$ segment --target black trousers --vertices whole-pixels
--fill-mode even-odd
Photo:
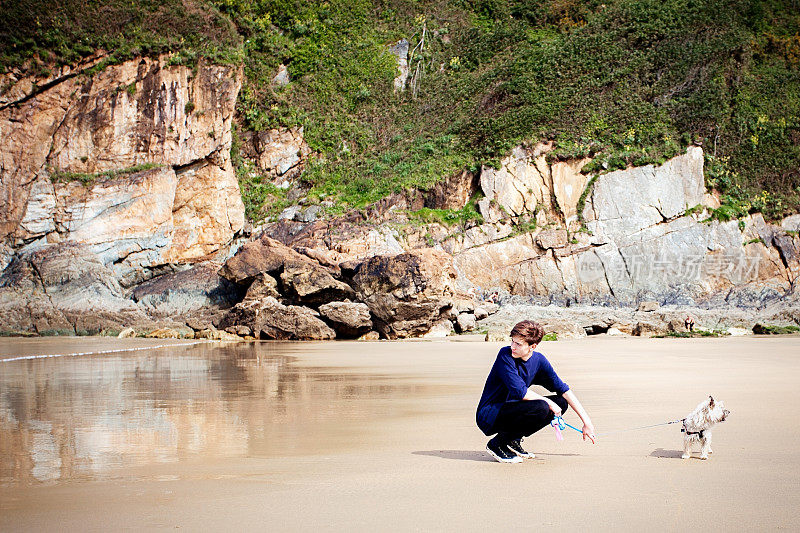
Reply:
[[[506,402],[501,408],[495,422],[494,429],[498,434],[497,438],[501,441],[506,442],[529,436],[550,424],[554,416],[547,403],[543,400],[524,400],[513,402]],[[556,403],[562,410],[562,414],[568,410],[568,402],[561,395],[551,395],[546,397]]]

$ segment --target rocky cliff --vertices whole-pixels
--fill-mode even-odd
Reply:
[[[780,225],[766,223],[759,214],[727,222],[714,214],[720,203],[714,195],[706,193],[703,150],[695,146],[660,166],[637,167],[591,176],[579,172],[588,160],[548,161],[549,142],[515,148],[498,169],[483,167],[477,180],[466,174],[449,179],[450,203],[436,202],[437,194],[406,194],[387,199],[363,217],[310,223],[286,221],[268,226],[266,230],[286,244],[310,249],[334,262],[351,260],[433,245],[451,254],[461,290],[493,291],[538,303],[636,306],[643,301],[658,301],[661,305],[762,307],[791,295],[799,272],[798,215],[786,218]],[[402,214],[423,207],[461,208],[475,192],[484,195],[478,203],[484,222],[455,228],[432,224],[420,229]]]
[[[442,335],[511,320],[509,310],[489,318],[498,308],[489,298],[508,304],[596,305],[632,310],[598,318],[596,308],[577,332],[614,329],[633,335],[659,331],[676,321],[671,315],[655,321],[634,314],[640,304],[762,310],[769,307],[773,321],[792,324],[800,321],[794,288],[800,268],[800,215],[775,226],[758,215],[730,222],[717,215],[718,200],[705,189],[702,148],[695,146],[665,163],[598,174],[580,172],[589,159],[553,160],[551,143],[518,146],[496,167],[454,174],[427,191],[406,191],[340,217],[319,219],[319,207],[292,207],[245,240],[243,203],[230,160],[234,108],[241,77],[241,69],[199,63],[195,69],[170,64],[169,57],[134,60],[100,69],[102,55],[72,69],[64,68],[42,80],[6,73],[0,103],[0,128],[5,148],[0,155],[0,204],[4,270],[0,278],[0,317],[8,330],[39,333],[95,333],[133,326],[138,332],[220,338],[314,338]],[[243,156],[297,199],[304,193],[299,180],[310,151],[300,129],[268,131],[245,139]],[[483,220],[451,225],[417,220],[414,214],[422,208],[460,210],[475,199]],[[581,321],[538,311],[563,324]],[[734,325],[746,325],[753,315],[735,315]]]
[[[487,221],[498,220],[490,228],[477,227],[466,232],[463,239],[451,245],[456,266],[468,281],[483,287],[500,289],[512,294],[530,296],[537,302],[637,305],[643,300],[656,300],[663,304],[760,306],[789,294],[800,270],[797,254],[800,242],[791,228],[794,218],[787,219],[783,226],[769,225],[758,215],[726,222],[712,218],[715,198],[705,193],[702,149],[691,146],[684,155],[671,159],[663,165],[634,168],[598,175],[582,206],[576,190],[582,191],[589,180],[576,171],[581,165],[559,162],[549,165],[536,149],[522,156],[518,150],[496,171],[480,182],[487,199],[494,201],[480,204]],[[535,231],[487,243],[470,238],[474,233],[503,235],[501,212],[506,218],[533,217],[543,226]],[[581,211],[583,226],[576,215]]]
[[[65,68],[44,79],[5,74],[0,84],[5,89],[0,104],[0,132],[4,146],[0,158],[0,239],[9,250],[28,250],[47,243],[73,242],[86,244],[126,287],[150,277],[150,271],[171,263],[187,263],[205,258],[227,245],[244,224],[244,210],[229,155],[234,106],[241,81],[241,69],[200,63],[195,70],[182,66],[169,66],[169,58],[131,60],[93,72],[104,59],[101,55],[73,69]]]

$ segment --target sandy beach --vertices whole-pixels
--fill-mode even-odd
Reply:
[[[792,411],[800,402],[800,336],[752,338],[655,339],[599,337],[542,343],[539,348],[576,393],[593,418],[599,436],[597,445],[582,442],[578,434],[567,429],[560,443],[549,428],[524,441],[537,458],[514,465],[498,464],[483,450],[487,440],[474,424],[474,411],[488,371],[501,344],[467,340],[372,342],[198,344],[91,355],[0,362],[0,531],[155,529],[305,531],[364,530],[510,531],[553,530],[797,530],[800,504],[800,457],[796,449],[800,426]],[[714,452],[709,461],[680,459],[683,438],[677,424],[624,432],[620,430],[681,419],[709,394],[724,401],[732,416],[714,431]],[[3,339],[1,360],[20,355],[97,352],[114,348],[90,339],[71,339],[33,348],[38,339]],[[579,419],[570,411],[565,420],[577,426]]]

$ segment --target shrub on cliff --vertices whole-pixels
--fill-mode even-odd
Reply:
[[[108,51],[112,60],[117,61],[140,55],[152,55],[170,52],[184,53],[186,58],[196,58],[200,55],[219,61],[241,61],[239,51],[241,39],[231,21],[203,0],[107,0],[100,2],[85,0],[18,0],[3,2],[0,20],[0,67],[4,70],[33,61],[32,68],[46,69],[52,65],[74,64],[98,50]]]
[[[246,40],[248,79],[239,106],[245,128],[256,129],[304,124],[309,146],[321,156],[303,175],[315,194],[359,206],[406,187],[425,188],[461,168],[495,162],[517,143],[549,137],[556,139],[556,157],[595,156],[592,171],[663,162],[682,151],[688,143],[702,143],[707,153],[725,159],[732,177],[729,183],[712,183],[746,211],[759,209],[776,218],[800,206],[800,129],[799,20],[789,1],[746,2],[629,0],[578,2],[491,0],[455,4],[431,0],[416,2],[303,2],[288,0],[258,3],[237,0],[231,8],[226,0],[221,9],[237,21],[269,20],[269,24],[239,23]],[[390,79],[397,73],[386,48],[402,36],[410,40],[409,65],[413,89],[396,96]],[[294,82],[277,90],[268,83],[279,63],[287,63]]]

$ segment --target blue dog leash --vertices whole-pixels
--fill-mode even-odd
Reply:
[[[582,434],[582,430],[579,429],[569,424],[564,421],[562,416],[555,416],[551,424],[554,427],[558,427],[559,430],[563,430],[568,427]]]

